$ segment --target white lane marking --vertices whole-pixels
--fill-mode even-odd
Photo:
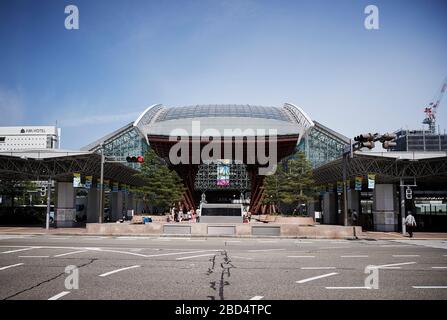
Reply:
[[[343,290],[360,289],[373,289],[370,287],[325,287],[326,289],[333,290]]]
[[[49,258],[49,256],[19,256],[19,258]]]
[[[70,293],[69,291],[64,291],[54,296],[49,298],[48,300],[57,300],[62,297]]]
[[[181,252],[176,252],[170,253],[158,254],[148,255],[145,257],[152,257],[167,256],[174,255],[187,254],[200,253],[212,251],[215,252],[220,250],[199,250],[201,251],[197,251]]]
[[[413,286],[413,288],[418,289],[447,289],[447,286]]]
[[[321,270],[336,269],[336,267],[301,267],[302,270]]]
[[[432,267],[432,269],[447,269],[447,267]]]
[[[378,247],[411,247],[411,245],[381,245]]]
[[[135,265],[133,266],[127,267],[119,269],[118,269],[99,275],[101,277],[105,277],[112,274],[126,270],[132,269],[134,268],[138,268],[142,266],[139,265]]]
[[[277,243],[277,240],[258,240],[259,243]]]
[[[190,239],[187,241],[196,242],[203,242],[207,240],[203,239]]]
[[[339,257],[343,258],[366,258],[369,256],[367,255],[346,255],[342,256]]]
[[[331,276],[339,274],[334,272],[332,273],[330,273],[314,277],[304,279],[297,281],[295,282],[299,284],[300,284],[315,280]]]
[[[212,253],[210,254],[206,254],[191,256],[176,258],[176,260],[183,260],[190,259],[198,257],[211,256],[216,254]]]
[[[2,252],[1,253],[1,254],[5,254],[18,252],[30,250],[40,248],[38,247],[28,247],[26,248],[25,248],[13,250]]]
[[[239,243],[242,241],[236,240],[232,240],[228,241],[225,242],[229,243]]]
[[[345,249],[350,247],[338,247],[332,246],[334,247],[321,247],[318,249]]]
[[[235,256],[231,256],[231,258],[235,258],[244,259],[252,260],[254,258],[248,257]]]
[[[383,265],[373,266],[370,267],[372,268],[385,268],[398,266],[405,265],[416,264],[416,262],[405,262],[403,263],[399,263]]]
[[[113,250],[98,248],[85,248],[86,250],[90,250],[100,252],[105,252],[118,253],[131,255],[136,256],[145,257],[149,257],[146,255],[133,252],[121,251],[117,250]]]
[[[260,300],[265,296],[255,296],[249,299],[250,300]]]
[[[314,242],[306,241],[298,241],[300,242],[295,242],[295,244],[311,244]]]
[[[286,256],[289,258],[315,258],[315,256]]]
[[[391,255],[394,257],[418,257],[421,255]]]
[[[59,254],[52,257],[59,257],[75,254],[80,253],[87,252],[87,250],[78,250],[80,251],[75,251],[61,254]]]
[[[3,267],[0,268],[0,272],[2,270],[7,270],[5,269],[11,268],[22,265],[24,265],[24,263],[20,263],[16,264]]]
[[[250,252],[263,252],[278,251],[283,251],[287,249],[258,249],[256,250],[247,250]]]
[[[0,240],[17,239],[21,239],[28,238],[31,236],[21,235],[0,235]]]

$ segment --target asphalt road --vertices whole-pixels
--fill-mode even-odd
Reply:
[[[396,241],[259,239],[213,238],[100,237],[94,236],[10,235],[0,234],[0,299],[133,299],[215,300],[284,299],[291,300],[302,299],[447,299],[447,241],[437,240],[402,240]],[[69,274],[64,271],[70,265],[79,267],[79,289],[66,288]],[[378,281],[365,283],[365,278],[378,273]],[[376,266],[370,272],[365,273],[366,266]],[[378,289],[370,288],[377,284]]]

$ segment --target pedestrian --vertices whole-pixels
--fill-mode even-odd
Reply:
[[[179,220],[179,216],[178,211],[179,210],[175,209],[174,214],[174,222],[178,222]]]
[[[351,218],[351,222],[353,226],[356,226],[357,224],[358,218],[358,214],[356,210],[355,209],[352,211]]]
[[[409,232],[409,237],[412,238],[413,236],[413,232],[415,227],[417,226],[416,221],[414,217],[411,212],[412,211],[408,211],[408,214],[406,218],[405,219],[405,223],[407,230],[408,234]]]

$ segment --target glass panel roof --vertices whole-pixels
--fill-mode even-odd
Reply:
[[[289,118],[287,116],[280,108],[274,107],[257,106],[247,105],[195,105],[197,106],[176,107],[166,108],[157,118],[156,122],[171,120],[186,118],[209,117],[241,117],[260,118],[280,120],[290,122]]]

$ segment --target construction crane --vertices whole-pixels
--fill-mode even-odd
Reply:
[[[433,99],[425,109],[424,112],[426,116],[422,123],[424,124],[428,124],[429,128],[429,131],[433,134],[437,133],[436,132],[436,115],[437,109],[442,99],[444,94],[447,89],[447,76],[442,83],[442,84],[439,91],[437,92],[437,96]]]

